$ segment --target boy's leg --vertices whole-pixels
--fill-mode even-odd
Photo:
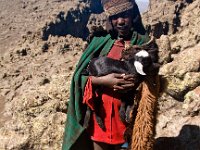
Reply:
[[[117,144],[119,145],[115,145],[113,149],[114,150],[126,150],[124,149],[122,147],[121,148],[122,144]]]
[[[103,143],[101,142],[97,142],[93,141],[93,146],[94,150],[109,150],[109,144]]]

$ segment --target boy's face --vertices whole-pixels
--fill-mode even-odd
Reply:
[[[119,36],[124,37],[128,36],[129,35],[133,24],[132,25],[132,21],[131,12],[130,11],[126,11],[112,16],[110,17],[111,21],[111,22],[114,28],[118,33]]]

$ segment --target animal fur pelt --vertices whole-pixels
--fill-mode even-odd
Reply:
[[[132,119],[130,125],[127,129],[125,136],[129,143],[129,150],[153,150],[154,142],[155,129],[156,119],[156,115],[157,101],[159,93],[160,84],[159,83],[159,77],[157,76],[146,76],[145,79],[141,85],[140,90],[140,95],[137,95],[136,100],[137,103],[133,109],[132,108],[131,117]],[[131,132],[133,134],[128,134]]]

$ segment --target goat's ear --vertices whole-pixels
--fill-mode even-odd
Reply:
[[[143,65],[138,61],[135,61],[134,64],[135,67],[138,74],[139,73],[141,75],[146,75],[146,74],[143,69]]]
[[[141,47],[142,46],[136,45],[134,45],[130,48],[133,49],[137,49]]]

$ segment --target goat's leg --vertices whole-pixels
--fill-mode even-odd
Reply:
[[[102,118],[95,113],[95,118],[97,122],[97,123],[102,130],[106,129],[105,128],[105,126],[102,119]]]
[[[122,122],[126,122],[126,103],[122,101],[119,112],[120,118]]]

